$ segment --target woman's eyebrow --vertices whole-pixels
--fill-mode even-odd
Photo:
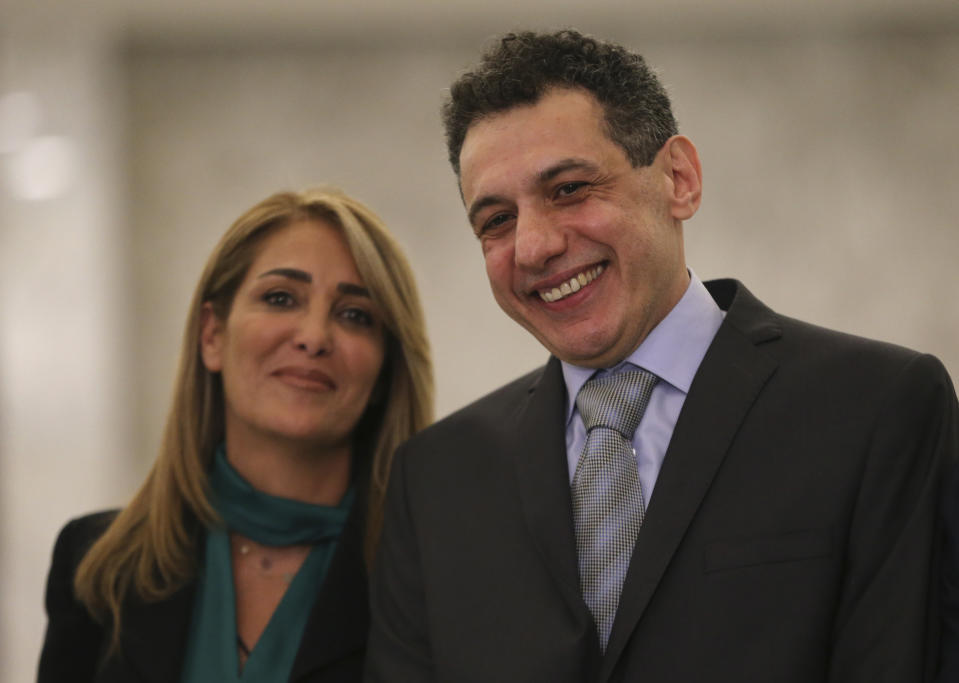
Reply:
[[[370,293],[367,288],[353,283],[342,282],[337,285],[337,289],[344,294],[355,295],[370,298]]]
[[[307,283],[312,283],[312,277],[310,273],[299,269],[291,268],[276,268],[265,272],[257,277],[261,278],[278,275]]]
[[[306,283],[312,283],[313,279],[311,274],[303,270],[292,268],[276,268],[265,272],[257,277],[262,278],[272,276],[279,276],[288,278]],[[366,287],[354,283],[342,282],[337,284],[337,290],[344,294],[360,296],[370,298],[370,292]]]

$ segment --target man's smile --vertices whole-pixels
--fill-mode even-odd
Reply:
[[[594,281],[605,270],[605,264],[600,264],[595,266],[588,268],[575,275],[568,280],[554,287],[537,290],[538,294],[542,300],[548,303],[552,303],[563,299],[572,294],[577,292],[582,288]]]

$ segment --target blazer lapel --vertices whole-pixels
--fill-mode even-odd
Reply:
[[[714,297],[731,299],[727,315],[699,368],[678,420],[659,475],[645,520],[636,542],[599,680],[608,678],[698,509],[739,428],[765,384],[776,368],[776,362],[756,345],[781,336],[774,314],[755,299],[738,282],[720,281],[710,286]]]
[[[176,592],[169,598],[156,603],[138,604],[132,606],[124,612],[121,628],[120,659],[126,661],[138,674],[137,680],[152,683],[167,683],[180,680],[192,615],[196,584],[191,584]]]
[[[363,558],[363,513],[366,498],[359,498],[346,528],[329,571],[312,610],[291,673],[290,682],[298,681],[312,672],[343,658],[355,656],[358,668],[365,648],[369,622],[366,570]],[[181,680],[196,588],[192,584],[162,602],[131,606],[124,614],[121,626],[121,659],[137,673],[137,681],[148,683],[168,683]]]
[[[566,391],[560,363],[555,357],[551,357],[539,379],[531,388],[528,403],[519,414],[515,432],[511,436],[511,446],[517,450],[515,459],[518,485],[526,522],[532,538],[559,590],[574,612],[587,618],[588,614],[580,593],[566,455],[564,420]]]
[[[312,673],[342,659],[355,658],[359,672],[369,629],[369,615],[367,573],[363,556],[364,511],[367,502],[364,495],[355,501],[350,520],[342,534],[334,557],[307,622],[290,676],[291,683],[303,680]]]

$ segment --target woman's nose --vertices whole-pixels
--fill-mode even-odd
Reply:
[[[333,331],[331,322],[326,315],[306,314],[299,321],[295,335],[294,342],[297,347],[312,356],[328,355],[333,349]]]

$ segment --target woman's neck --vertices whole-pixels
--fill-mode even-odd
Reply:
[[[228,429],[226,436],[227,460],[238,473],[257,490],[275,496],[319,505],[338,505],[348,488],[350,480],[351,446],[347,443],[332,447],[323,447],[298,441],[285,441],[248,434],[238,435]]]

